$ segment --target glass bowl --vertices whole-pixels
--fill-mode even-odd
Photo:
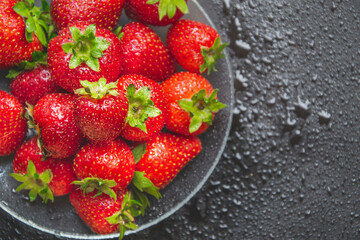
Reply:
[[[223,109],[217,113],[212,126],[203,134],[199,136],[202,142],[203,148],[202,152],[186,166],[170,184],[166,188],[161,191],[163,198],[159,200],[151,198],[151,206],[147,211],[143,217],[137,217],[136,221],[139,226],[138,230],[125,233],[129,234],[140,231],[154,225],[168,217],[180,208],[192,197],[198,192],[213,171],[219,160],[226,144],[231,125],[232,117],[233,98],[234,94],[232,73],[228,56],[226,58],[221,60],[217,64],[218,72],[213,72],[208,76],[204,75],[211,83],[213,87],[219,89],[218,96],[221,102],[227,104],[227,108]],[[19,221],[30,226],[35,229],[52,235],[75,239],[105,239],[119,236],[118,234],[100,235],[92,232],[82,221],[77,215],[69,202],[68,196],[55,198],[54,203],[43,204],[39,198],[31,204],[27,196],[28,192],[24,191],[17,193],[15,190],[18,184],[14,179],[8,176],[12,171],[12,163],[13,155],[0,158],[0,181],[2,184],[2,189],[0,192],[0,211],[4,211]],[[214,17],[208,16],[198,1],[189,1],[190,14],[185,15],[184,18],[196,20],[209,25],[215,28],[213,23]],[[0,89],[9,91],[10,80],[5,78],[8,70],[0,70]],[[167,28],[154,27],[153,29],[165,40]],[[119,21],[119,25],[123,25],[129,22],[124,13]]]

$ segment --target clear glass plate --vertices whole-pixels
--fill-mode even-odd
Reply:
[[[203,75],[210,81],[214,88],[219,88],[218,99],[229,106],[218,112],[210,129],[205,133],[200,136],[203,146],[203,151],[184,168],[174,180],[161,192],[163,197],[158,201],[155,199],[151,199],[151,208],[148,209],[144,217],[139,217],[135,220],[139,225],[139,229],[135,231],[140,231],[158,223],[172,214],[184,205],[204,184],[214,169],[218,162],[225,146],[230,129],[232,118],[233,95],[234,95],[232,74],[228,57],[218,62],[217,66],[218,72],[212,72],[210,76]],[[67,196],[56,198],[54,203],[42,204],[41,200],[37,199],[34,203],[30,203],[27,197],[27,192],[23,191],[19,193],[14,191],[19,184],[8,175],[12,172],[12,163],[13,155],[0,159],[0,181],[2,184],[2,189],[0,192],[0,208],[18,220],[36,229],[53,235],[76,239],[104,239],[118,236],[118,234],[102,235],[98,235],[92,232],[82,221],[78,216],[70,204]],[[198,2],[194,0],[190,0],[189,5],[190,13],[184,17],[202,22],[213,27],[214,16],[208,16],[204,10]],[[6,79],[7,70],[0,70],[0,89],[9,91],[9,86],[10,80]],[[166,35],[167,28],[161,28],[157,27],[153,28],[164,40]],[[122,26],[129,21],[123,13],[119,22]],[[133,232],[126,232],[130,235]]]

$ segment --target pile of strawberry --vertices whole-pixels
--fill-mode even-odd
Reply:
[[[119,232],[122,239],[126,230],[136,229],[135,217],[144,213],[149,204],[148,194],[161,198],[159,191],[168,185],[182,168],[201,151],[201,142],[197,136],[207,130],[217,112],[226,106],[217,100],[217,91],[201,73],[215,71],[215,61],[225,56],[221,53],[227,44],[221,44],[220,35],[212,28],[202,23],[191,20],[178,20],[188,11],[187,0],[127,0],[89,1],[53,0],[50,6],[43,0],[40,8],[34,5],[34,0],[0,0],[0,69],[10,68],[8,77],[13,79],[10,86],[10,94],[0,90],[0,157],[15,153],[13,163],[14,173],[9,174],[22,184],[16,190],[29,190],[30,202],[40,196],[45,203],[49,200],[54,201],[54,197],[69,194],[70,201],[82,220],[96,233],[103,234]],[[160,38],[148,25],[165,26],[170,24],[165,45]],[[124,7],[127,16],[134,21],[121,28],[115,28]],[[36,133],[34,137],[25,139],[29,128]],[[176,63],[182,67],[182,71],[178,73]]]

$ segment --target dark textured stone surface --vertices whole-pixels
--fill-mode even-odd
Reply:
[[[201,0],[201,4],[212,14],[218,15],[222,21],[216,23],[225,40],[230,41],[230,52],[235,77],[236,99],[232,132],[220,163],[205,186],[188,204],[173,215],[156,226],[126,238],[130,240],[143,239],[277,239],[360,239],[360,156],[359,143],[360,127],[359,121],[360,109],[360,6],[357,0],[306,0],[301,1],[269,0],[215,0],[209,5],[207,0]],[[12,222],[0,212],[0,239],[56,239]]]

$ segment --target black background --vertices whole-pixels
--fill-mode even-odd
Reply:
[[[235,90],[235,104],[233,125],[228,143],[220,162],[209,180],[198,194],[187,204],[173,215],[157,225],[137,234],[129,235],[126,239],[295,239],[360,239],[360,144],[359,140],[360,128],[359,120],[360,114],[360,0],[289,0],[203,0],[199,1],[210,14],[217,17],[216,25],[221,31],[223,39],[231,44],[228,50],[232,62]],[[59,239],[33,230],[16,222],[0,211],[0,239]]]

